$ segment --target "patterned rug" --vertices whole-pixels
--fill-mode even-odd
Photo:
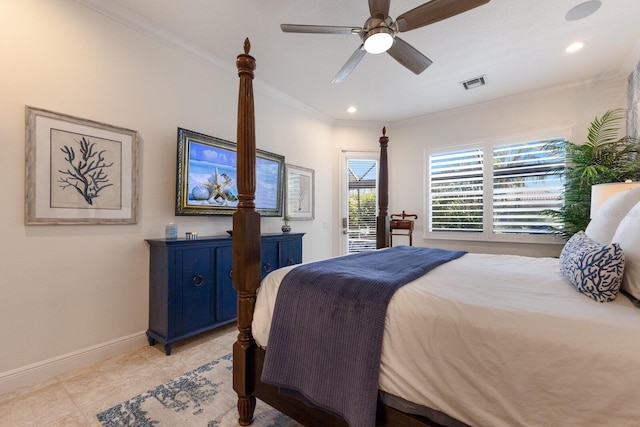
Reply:
[[[141,427],[156,426],[163,427],[190,426],[223,427],[238,425],[237,420],[236,395],[232,387],[232,355],[228,354],[191,371],[177,378],[95,415],[103,427]],[[301,425],[262,402],[258,401],[253,426],[284,427],[297,427]]]

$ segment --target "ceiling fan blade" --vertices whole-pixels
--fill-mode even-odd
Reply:
[[[382,15],[381,19],[385,20],[388,16],[390,7],[390,0],[369,0],[369,7],[370,13],[372,17],[377,17],[381,14]]]
[[[327,34],[359,34],[362,30],[362,28],[358,27],[334,26],[314,25],[283,24],[281,24],[281,29],[283,32],[304,33]]]
[[[407,31],[425,26],[459,14],[488,3],[491,0],[432,0],[399,16],[396,20],[397,27],[399,32]]]
[[[350,74],[355,68],[366,54],[366,50],[364,48],[364,44],[362,44],[351,56],[338,72],[336,74],[331,83],[338,83],[344,81]]]
[[[390,49],[386,52],[397,61],[415,74],[419,74],[422,72],[433,63],[431,60],[405,41],[396,36],[394,43]]]

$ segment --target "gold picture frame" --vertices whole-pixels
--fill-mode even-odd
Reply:
[[[238,196],[236,179],[237,173],[237,144],[218,138],[178,127],[178,151],[176,184],[177,188],[175,214],[179,216],[184,215],[232,215],[237,210]],[[284,156],[262,150],[256,148],[256,174],[255,207],[261,216],[282,216],[284,169]]]

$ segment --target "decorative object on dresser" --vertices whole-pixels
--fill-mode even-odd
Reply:
[[[202,237],[196,240],[181,239],[147,239],[150,249],[149,295],[149,327],[147,334],[150,345],[154,345],[158,341],[164,344],[165,354],[170,355],[174,342],[234,321],[236,317],[236,292],[232,286],[232,239],[226,235],[215,237]],[[261,272],[262,276],[277,268],[302,262],[302,233],[290,233],[286,234],[266,234],[261,236]]]
[[[27,106],[26,111],[26,170],[25,225],[78,224],[137,224],[138,190],[138,132],[123,128]]]
[[[283,217],[283,224],[281,227],[281,231],[284,233],[289,233],[291,230],[291,226],[289,225],[289,221],[292,219],[287,215],[285,214]]]

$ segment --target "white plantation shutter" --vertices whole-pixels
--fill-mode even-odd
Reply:
[[[563,140],[556,139],[497,145],[490,144],[451,152],[430,154],[428,158],[428,212],[428,230],[434,237],[438,234],[471,233],[489,238],[489,235],[551,235],[561,226],[542,213],[546,210],[557,210],[563,206],[564,177],[563,173],[565,161],[564,151],[546,150],[547,144]]]
[[[429,231],[456,231],[479,232],[483,231],[483,153],[481,149],[471,149],[467,150],[431,155],[429,160],[430,182],[430,212]]]
[[[558,225],[540,213],[545,210],[562,208],[563,203],[563,195],[564,181],[562,176],[552,172],[564,166],[564,155],[546,150],[544,146],[551,141],[536,141],[523,143],[497,146],[493,150],[493,216],[492,227],[494,233],[508,233],[549,234]]]

